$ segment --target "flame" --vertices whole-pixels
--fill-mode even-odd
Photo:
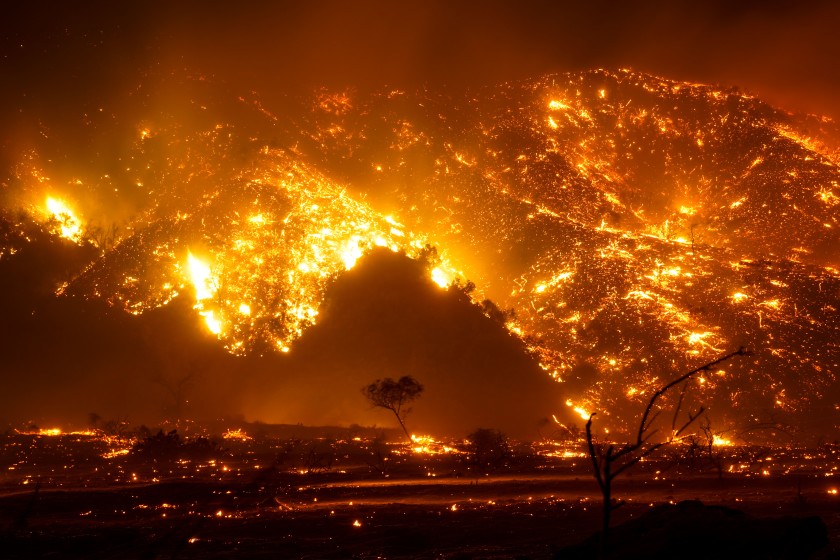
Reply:
[[[439,287],[444,288],[448,287],[451,282],[446,273],[439,267],[435,267],[431,272],[431,278]]]
[[[203,261],[197,258],[190,252],[188,252],[188,263],[189,276],[195,291],[195,298],[197,302],[212,298],[216,290],[215,283],[211,275],[210,267]]]
[[[204,311],[199,311],[199,315],[203,317],[205,322],[206,326],[210,332],[216,335],[220,335],[222,331],[222,323],[220,319],[216,317],[214,311],[210,310]]]
[[[458,453],[458,450],[428,435],[418,435],[412,434],[410,437],[413,445],[411,449],[414,453],[434,455]]]
[[[248,441],[254,439],[248,435],[240,428],[236,429],[229,429],[225,431],[222,435],[223,439],[229,439],[243,441]]]
[[[566,400],[566,406],[570,407],[581,419],[585,420],[589,420],[591,415],[590,413],[580,406],[575,406],[571,400]]]
[[[62,430],[58,428],[52,428],[48,429],[40,429],[38,432],[39,435],[45,436],[49,436],[53,437],[55,436],[59,436],[63,434]]]
[[[120,449],[116,449],[105,453],[101,456],[106,459],[112,459],[117,457],[124,456],[130,453],[130,448],[124,448]]]
[[[217,289],[217,282],[211,273],[210,266],[203,261],[195,257],[192,253],[188,251],[187,267],[189,272],[189,278],[194,288],[196,303],[194,307],[198,312],[200,316],[204,318],[205,325],[210,332],[218,336],[222,333],[223,326],[221,318],[217,316],[214,310],[205,308],[207,304],[214,296]]]
[[[732,446],[733,442],[728,439],[716,434],[713,436],[712,445],[719,446]]]
[[[81,223],[75,214],[65,202],[59,199],[51,197],[46,197],[46,210],[51,219],[57,220],[56,233],[65,238],[78,243],[82,242],[82,228]]]

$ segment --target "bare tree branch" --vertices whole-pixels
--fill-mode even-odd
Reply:
[[[604,451],[603,445],[596,446],[592,433],[592,425],[596,412],[591,413],[586,425],[586,433],[587,447],[595,478],[601,491],[603,500],[603,509],[600,554],[602,558],[606,555],[611,513],[623,503],[616,503],[612,497],[612,480],[658,450],[678,439],[706,410],[702,405],[695,413],[689,412],[686,421],[678,427],[678,421],[688,387],[687,382],[691,377],[703,371],[708,371],[719,364],[736,356],[745,356],[750,354],[743,346],[737,350],[688,372],[671,381],[653,393],[646,406],[641,417],[635,441],[626,444],[616,451],[614,444],[609,444]],[[652,428],[662,411],[654,409],[659,399],[670,390],[682,382],[683,386],[672,415],[670,435],[662,441],[649,443],[658,430]]]

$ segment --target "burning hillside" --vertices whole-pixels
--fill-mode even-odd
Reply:
[[[59,290],[65,296],[102,299],[135,315],[165,305],[175,297],[190,298],[206,327],[234,354],[286,352],[319,320],[323,298],[331,283],[377,246],[423,260],[427,273],[442,289],[463,290],[468,280],[477,285],[470,297],[489,314],[526,343],[548,376],[562,382],[569,410],[606,412],[619,428],[666,378],[741,345],[752,348],[754,357],[697,379],[697,396],[711,405],[711,417],[740,425],[801,420],[806,411],[832,410],[837,400],[838,339],[840,174],[830,135],[834,125],[826,119],[793,117],[741,92],[671,81],[628,71],[556,75],[460,94],[390,91],[372,95],[323,91],[280,111],[250,97],[231,102],[207,86],[197,87],[183,114],[148,110],[124,144],[120,177],[142,209],[111,242],[97,242],[103,254]],[[56,234],[84,244],[85,210],[91,189],[31,154],[20,164],[16,181],[24,209]],[[26,249],[9,221],[14,248],[0,247],[0,256]],[[113,181],[104,169],[94,180],[100,186]]]

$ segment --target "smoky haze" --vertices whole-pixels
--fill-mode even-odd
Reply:
[[[461,86],[484,85],[557,71],[575,71],[603,67],[627,67],[680,79],[741,87],[793,108],[834,113],[840,79],[827,70],[839,52],[833,34],[840,8],[833,2],[639,2],[629,3],[599,2],[331,2],[274,3],[248,2],[235,5],[226,2],[128,3],[117,6],[104,2],[10,5],[3,8],[3,70],[10,86],[3,96],[58,113],[109,99],[121,89],[142,83],[142,73],[151,67],[182,68],[226,79],[236,90],[258,89],[262,94],[318,87],[416,87],[423,84]]]

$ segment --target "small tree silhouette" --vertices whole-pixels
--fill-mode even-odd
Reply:
[[[417,399],[425,388],[415,379],[410,376],[403,376],[397,382],[390,378],[380,379],[363,388],[362,392],[372,406],[390,410],[395,416],[409,441],[411,441],[411,437],[405,425],[405,418],[411,410],[405,406]]]
[[[612,497],[612,483],[615,478],[660,448],[680,439],[685,430],[701,416],[705,410],[702,406],[694,413],[689,413],[686,421],[679,426],[678,421],[686,389],[684,385],[674,409],[671,426],[671,434],[660,442],[650,443],[651,438],[658,431],[652,427],[662,410],[653,411],[657,402],[665,393],[701,372],[710,370],[715,366],[736,356],[750,355],[744,347],[699,367],[671,381],[656,391],[649,400],[640,421],[635,442],[625,444],[617,448],[613,443],[598,445],[594,442],[592,434],[592,422],[597,413],[592,412],[586,425],[586,437],[588,452],[592,463],[594,474],[603,498],[602,529],[600,543],[600,558],[606,558],[610,522],[612,512],[624,503],[615,501]]]
[[[506,465],[512,458],[511,446],[506,436],[498,430],[484,428],[480,428],[467,435],[467,448],[469,464],[475,469],[476,480],[479,474],[488,474]]]

